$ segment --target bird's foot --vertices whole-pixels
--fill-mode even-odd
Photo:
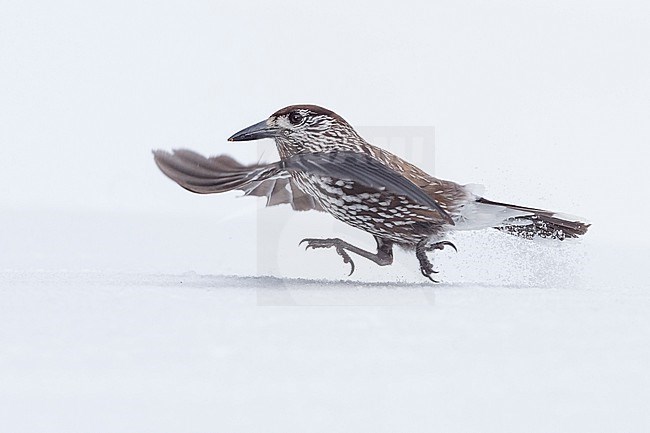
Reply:
[[[439,281],[432,278],[432,274],[438,273],[438,271],[434,271],[432,263],[429,260],[425,253],[422,253],[422,255],[417,255],[420,265],[420,270],[423,276],[424,276],[434,283],[439,283]]]
[[[432,274],[439,273],[433,269],[433,266],[426,254],[426,252],[437,250],[443,250],[447,246],[451,246],[457,253],[457,249],[453,243],[449,241],[442,241],[432,244],[427,244],[424,240],[417,245],[416,250],[416,256],[418,259],[420,266],[420,270],[423,275],[434,283],[440,282],[432,278]]]
[[[305,250],[312,248],[314,249],[319,248],[328,248],[335,247],[337,252],[343,259],[344,263],[349,263],[351,267],[351,270],[348,276],[352,275],[355,269],[355,266],[353,261],[347,252],[344,248],[344,242],[339,239],[324,239],[306,238],[300,241],[299,246],[306,242],[307,244]]]
[[[419,262],[420,266],[420,270],[423,276],[435,283],[439,282],[431,277],[431,275],[438,272],[433,269],[433,266],[426,254],[427,249],[427,245],[423,242],[422,242],[416,246],[416,256]]]

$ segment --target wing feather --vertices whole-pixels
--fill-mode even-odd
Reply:
[[[171,153],[159,150],[153,152],[155,161],[160,170],[168,177],[182,187],[190,191],[201,194],[219,193],[234,190],[243,191],[245,195],[264,197],[267,199],[267,206],[273,206],[283,204],[290,204],[294,210],[323,210],[310,196],[304,194],[295,184],[288,174],[279,172],[273,177],[260,179],[259,175],[276,166],[264,164],[243,165],[228,155],[223,155],[207,158],[202,155],[187,149],[177,149]]]

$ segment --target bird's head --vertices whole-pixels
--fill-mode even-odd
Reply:
[[[313,105],[292,105],[279,110],[263,121],[242,130],[236,133],[227,140],[232,141],[246,141],[267,138],[275,139],[280,155],[284,157],[300,153],[325,152],[336,150],[356,150],[365,143],[349,124],[339,115],[327,109]]]

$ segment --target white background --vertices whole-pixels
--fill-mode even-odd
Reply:
[[[646,2],[354,2],[37,2],[1,0],[0,11],[0,430],[5,431],[561,431],[647,431],[650,320],[643,259],[648,256],[648,147],[650,140],[650,8]],[[165,179],[153,164],[150,149],[188,147],[206,154],[228,153],[248,162],[258,159],[258,145],[225,141],[234,132],[294,103],[315,103],[337,111],[353,125],[436,126],[435,175],[460,182],[485,184],[487,197],[581,215],[594,224],[584,241],[564,244],[528,243],[489,233],[456,237],[460,254],[442,253],[436,262],[445,283],[437,286],[422,285],[413,256],[402,252],[389,270],[358,261],[353,283],[340,283],[347,270],[332,251],[304,252],[295,245],[303,237],[345,232],[353,241],[371,247],[367,236],[338,225],[325,215],[293,214],[286,208],[263,209],[255,199],[191,195]],[[281,277],[327,278],[335,282],[244,278],[257,274],[257,230],[282,231],[277,253]],[[265,159],[274,158],[273,143],[259,144]],[[263,223],[282,219],[293,222],[279,228]],[[348,308],[292,305],[354,305]]]

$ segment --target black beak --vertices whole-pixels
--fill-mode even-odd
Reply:
[[[274,138],[276,134],[277,130],[275,128],[268,126],[266,120],[246,128],[236,133],[229,138],[228,141],[247,141],[256,140],[264,138]]]

